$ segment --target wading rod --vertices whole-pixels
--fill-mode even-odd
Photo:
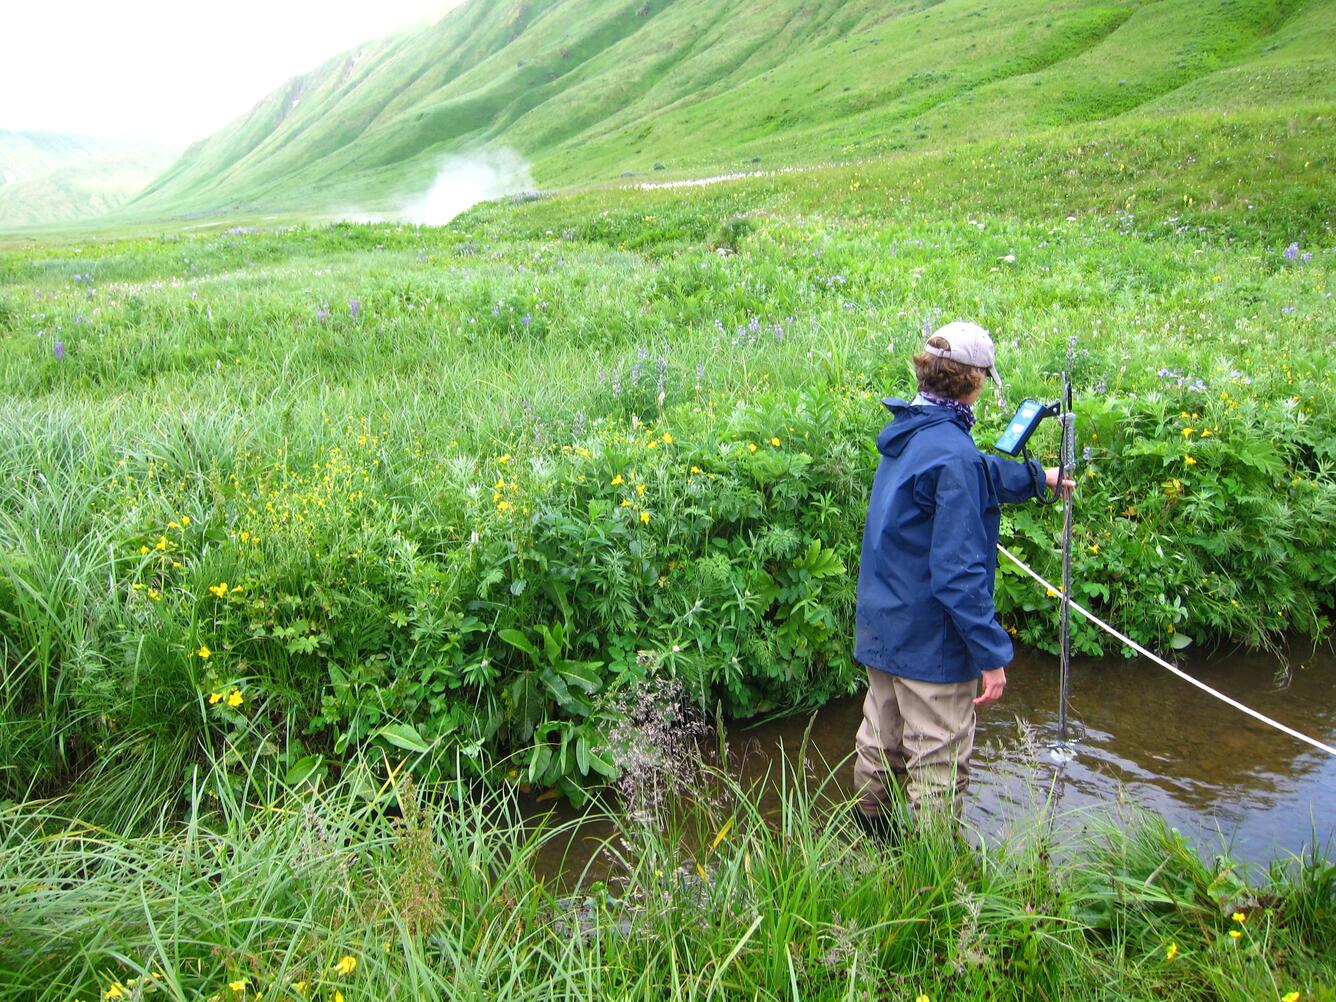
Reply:
[[[1071,649],[1070,631],[1071,559],[1074,491],[1063,491],[1062,482],[1065,478],[1073,478],[1076,464],[1075,435],[1075,415],[1073,411],[1071,373],[1073,367],[1075,338],[1068,341],[1067,367],[1063,374],[1063,388],[1060,415],[1061,439],[1057,488],[1064,496],[1062,542],[1062,587],[1060,603],[1060,680],[1059,741],[1066,743],[1067,729]]]

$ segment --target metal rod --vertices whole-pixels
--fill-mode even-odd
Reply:
[[[1067,742],[1071,649],[1070,630],[1072,529],[1074,510],[1073,492],[1063,492],[1064,507],[1062,541],[1062,587],[1060,603],[1060,680],[1059,741]],[[1062,493],[1062,479],[1074,476],[1076,461],[1075,438],[1075,415],[1072,408],[1071,370],[1073,366],[1075,338],[1068,342],[1067,370],[1063,372],[1063,393],[1059,418],[1061,429],[1061,439],[1059,463],[1058,490]]]

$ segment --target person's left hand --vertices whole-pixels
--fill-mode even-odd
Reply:
[[[1051,490],[1056,492],[1058,489],[1058,481],[1059,467],[1045,469],[1045,480],[1047,487]],[[1063,496],[1067,496],[1071,494],[1076,485],[1074,480],[1064,477],[1061,492]]]

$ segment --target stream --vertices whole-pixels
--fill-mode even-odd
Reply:
[[[1160,816],[1186,836],[1206,858],[1224,852],[1237,861],[1261,864],[1317,847],[1336,854],[1336,758],[1265,725],[1184,682],[1145,659],[1078,659],[1072,664],[1069,737],[1075,739],[1075,759],[1059,766],[1048,747],[1057,737],[1058,662],[1052,655],[1018,649],[1003,700],[980,711],[965,819],[989,843],[1027,829],[1051,796],[1059,829],[1075,827],[1090,810],[1126,819],[1129,804]],[[1295,648],[1284,661],[1266,653],[1239,653],[1181,661],[1182,669],[1241,702],[1320,741],[1336,745],[1336,657],[1330,649]],[[793,766],[809,726],[808,760],[819,776],[837,765],[840,788],[853,797],[852,740],[861,718],[862,693],[833,701],[815,713],[751,726],[742,721],[731,725],[728,737],[732,769],[747,781],[776,771],[782,756]],[[612,830],[607,820],[591,820],[547,848],[542,868],[574,878],[587,865],[594,876],[605,869],[593,857]],[[579,812],[559,806],[557,817],[575,820]]]

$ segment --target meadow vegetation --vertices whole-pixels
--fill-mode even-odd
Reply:
[[[738,718],[814,705],[858,683],[850,655],[854,570],[885,396],[912,393],[910,354],[936,323],[968,316],[994,331],[1011,398],[1053,399],[1072,336],[1082,452],[1074,578],[1082,601],[1156,649],[1329,637],[1336,533],[1331,115],[1193,116],[1090,136],[1068,133],[681,190],[606,189],[485,204],[445,228],[350,224],[11,243],[0,259],[0,745],[2,997],[51,999],[148,990],[179,998],[300,997],[387,997],[393,983],[420,997],[670,997],[861,998],[990,992],[996,997],[1278,997],[1331,983],[1333,870],[1320,859],[1274,870],[1260,890],[1199,858],[1163,829],[1116,833],[1056,863],[1041,842],[972,857],[927,834],[891,865],[847,836],[796,778],[777,826],[763,824],[753,795],[734,788],[693,842],[665,823],[624,832],[630,848],[616,907],[594,890],[588,928],[554,923],[560,904],[534,872],[536,836],[516,821],[503,792],[520,783],[582,800],[621,770],[612,733],[622,700],[648,680],[673,678],[700,711]],[[1054,646],[1052,599],[1004,568],[997,590],[1004,623],[1026,644]],[[1053,579],[1059,519],[1032,506],[1008,513],[1003,542]],[[711,847],[706,880],[682,879],[682,844]],[[1011,412],[985,398],[976,437],[986,444]],[[1099,652],[1102,637],[1077,623],[1077,650]]]
[[[324,999],[751,999],[826,1000],[988,998],[1009,999],[1331,999],[1336,865],[1318,858],[1280,860],[1249,882],[1225,855],[1207,863],[1178,835],[1152,819],[1128,830],[1093,817],[1077,845],[1055,846],[1041,816],[1027,838],[967,851],[948,832],[928,827],[895,849],[858,838],[830,796],[831,780],[787,771],[771,778],[779,796],[769,805],[718,769],[698,768],[690,808],[606,816],[612,831],[593,853],[608,875],[553,881],[552,859],[576,834],[569,823],[544,823],[522,807],[514,790],[480,801],[460,784],[419,788],[406,766],[361,759],[332,784],[284,789],[255,768],[239,788],[230,789],[231,767],[216,763],[197,774],[196,800],[180,821],[160,818],[140,833],[102,829],[42,805],[1,811],[0,885],[9,891],[0,933],[0,997],[19,999]]]

